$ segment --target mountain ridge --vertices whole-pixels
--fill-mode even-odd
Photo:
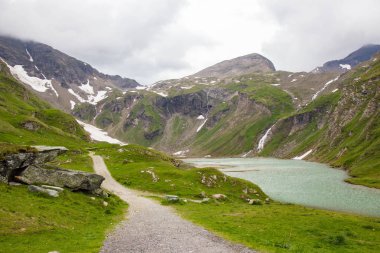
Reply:
[[[135,80],[127,78],[123,78],[117,75],[114,76],[101,73],[90,65],[66,54],[47,45],[41,43],[30,41],[26,41],[4,36],[0,36],[0,58],[8,64],[13,75],[26,84],[35,92],[58,108],[68,111],[76,104],[86,102],[95,103],[100,99],[104,98],[112,90],[123,90],[140,86]]]
[[[190,76],[205,77],[212,77],[223,78],[246,74],[254,72],[266,72],[275,71],[275,67],[271,61],[265,57],[256,53],[252,53],[247,55],[241,56],[231,59],[222,61],[206,68],[197,72]]]

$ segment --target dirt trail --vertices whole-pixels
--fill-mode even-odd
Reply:
[[[243,246],[230,243],[221,238],[214,235],[206,230],[191,223],[181,218],[169,207],[160,205],[152,200],[142,197],[138,192],[126,188],[114,180],[110,174],[101,156],[91,154],[96,173],[105,177],[102,187],[117,195],[129,204],[129,209],[127,219],[117,226],[115,230],[108,235],[100,252],[129,252],[180,253],[184,252],[205,253],[210,253],[239,252],[250,253],[255,252]]]

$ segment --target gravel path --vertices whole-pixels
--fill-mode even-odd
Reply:
[[[250,253],[255,252],[243,246],[230,243],[212,234],[206,230],[191,223],[181,218],[169,207],[160,205],[152,200],[139,196],[138,192],[126,188],[114,180],[107,169],[102,157],[91,154],[93,160],[95,172],[106,178],[102,185],[102,187],[114,193],[129,204],[127,219],[117,226],[115,230],[108,235],[100,252],[110,252],[114,253],[121,252],[129,252],[138,253],[142,252],[167,253],[180,253],[184,252],[203,253],[210,253],[239,252]]]

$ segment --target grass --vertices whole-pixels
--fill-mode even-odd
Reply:
[[[7,155],[12,154],[18,153],[37,152],[37,151],[35,148],[27,146],[22,146],[9,143],[4,143],[0,142],[0,159]]]
[[[71,150],[59,156],[53,161],[50,162],[50,164],[63,168],[82,171],[89,172],[93,172],[93,168],[92,159],[89,157],[87,152]]]
[[[162,153],[134,145],[128,145],[121,148],[103,147],[96,150],[97,154],[107,157],[106,163],[114,178],[127,187],[159,194],[172,194],[188,199],[201,199],[201,193],[210,196],[216,193],[223,193],[229,198],[225,201],[212,201],[207,204],[192,203],[188,202],[173,206],[182,216],[226,238],[264,252],[377,252],[380,245],[380,218],[372,218],[337,212],[320,210],[294,205],[273,202],[261,205],[249,205],[241,197],[266,199],[266,195],[255,185],[249,182],[225,176],[215,169],[210,168],[202,169],[183,166],[177,167],[173,165],[173,160]],[[155,182],[151,174],[144,172],[148,170],[153,171],[159,179]],[[252,192],[256,191],[259,196]]]
[[[81,193],[75,193],[65,190],[58,198],[54,198],[28,192],[27,187],[23,186],[12,187],[4,184],[0,184],[0,251],[10,253],[21,253],[26,252],[31,253],[56,251],[63,252],[99,252],[106,233],[111,227],[122,219],[126,204],[116,197],[103,198],[97,197],[94,201],[88,195]],[[103,204],[103,200],[109,203],[106,208]]]
[[[76,148],[88,142],[88,135],[75,120],[72,116],[58,110],[54,109],[48,104],[29,91],[6,72],[4,67],[0,73],[0,142],[4,142],[22,145],[54,145],[65,146],[69,148]]]

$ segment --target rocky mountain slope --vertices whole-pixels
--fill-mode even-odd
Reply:
[[[76,107],[73,113],[76,117],[107,130],[112,135],[129,142],[152,146],[170,153],[185,155],[241,155],[253,149],[263,134],[263,131],[278,119],[304,106],[324,92],[329,92],[337,87],[335,80],[339,74],[333,72],[316,74],[303,72],[295,73],[274,70],[273,64],[260,55],[254,54],[234,59],[226,62],[236,69],[243,71],[250,69],[248,74],[238,74],[239,72],[230,72],[231,68],[224,68],[224,75],[205,77],[201,77],[196,74],[179,79],[166,80],[158,82],[145,90],[133,90],[107,98],[96,105],[86,104]],[[252,68],[242,66],[248,62],[253,63]],[[212,69],[225,63],[219,63],[207,69]],[[268,63],[264,67],[260,67],[263,61]]]
[[[241,75],[201,77],[196,74],[179,79],[166,80],[158,82],[146,90],[132,90],[112,98],[108,98],[96,105],[87,104],[76,108],[73,112],[75,116],[107,130],[110,134],[128,142],[151,146],[178,156],[248,156],[259,155],[291,158],[302,155],[308,151],[313,150],[301,158],[313,159],[352,169],[357,168],[355,164],[363,164],[360,157],[369,157],[364,149],[353,155],[348,149],[346,141],[357,136],[355,131],[347,137],[345,128],[355,117],[359,117],[363,124],[372,129],[378,110],[373,93],[368,93],[367,88],[360,88],[365,79],[377,88],[376,73],[369,80],[365,75],[377,67],[378,57],[376,56],[369,61],[359,64],[348,72],[332,71],[319,73],[311,72],[294,73],[282,71],[257,72]],[[378,133],[373,133],[368,143],[358,139],[370,147],[378,138]],[[358,116],[367,102],[370,107],[366,117]],[[327,144],[330,140],[336,144]],[[359,100],[352,99],[363,96]],[[331,148],[335,151],[327,152]]]
[[[372,158],[378,156],[378,118],[379,54],[365,62],[358,63],[351,69],[343,72],[339,69],[335,70],[292,73],[284,71],[276,71],[272,63],[263,56],[252,54],[217,64],[195,74],[183,78],[160,81],[147,88],[137,87],[122,91],[114,84],[106,87],[101,99],[94,99],[96,90],[105,88],[103,82],[97,86],[91,81],[78,85],[73,83],[66,91],[71,96],[64,101],[72,103],[72,97],[76,97],[75,107],[71,104],[69,109],[77,118],[106,130],[111,135],[129,143],[135,143],[153,147],[177,156],[252,156],[257,155],[318,160],[347,168],[358,178],[351,179],[352,182],[375,186],[379,184],[377,169],[378,161]],[[68,135],[74,138],[88,138],[73,119],[53,109],[18,84],[12,89],[17,89],[16,93],[9,90],[16,81],[11,76],[24,67],[13,66],[12,57],[8,56],[6,64],[2,64],[4,84],[2,105],[5,117],[1,118],[3,131],[8,133],[1,138],[7,141],[11,138],[19,138],[20,143],[26,144],[32,140],[28,136],[45,133]],[[44,76],[46,92],[36,92],[39,96],[48,94],[54,97],[62,87],[54,86],[54,82],[48,82]],[[358,62],[365,58],[361,52],[371,52],[364,47],[351,54],[350,59]],[[77,74],[60,77],[60,80],[80,80]],[[32,103],[32,110],[29,104],[25,105],[25,96],[39,101]],[[28,49],[26,61],[34,64],[35,60]],[[15,103],[10,103],[14,99],[4,97],[9,93],[16,94]],[[100,80],[102,75],[90,67],[96,74],[92,80]],[[11,119],[12,111],[24,116]],[[87,94],[89,101],[85,99],[78,94]],[[59,97],[65,97],[59,93]]]
[[[346,57],[342,59],[329,61],[323,64],[324,65],[313,70],[313,72],[319,73],[324,72],[342,72],[342,73],[348,70],[349,70],[362,62],[370,60],[376,53],[380,52],[380,45],[368,44],[370,45],[366,45],[351,53]]]
[[[26,87],[33,91],[56,107],[69,112],[76,104],[85,103],[95,104],[111,94],[113,90],[123,90],[140,86],[135,80],[118,76],[113,76],[101,73],[86,63],[69,56],[47,45],[41,43],[29,41],[24,41],[8,37],[0,36],[0,58],[7,63],[11,71],[12,75],[22,82],[26,84]]]
[[[345,73],[339,77],[338,86],[331,92],[319,97],[307,106],[287,117],[280,119],[270,128],[265,146],[260,154],[286,158],[290,158],[296,156],[322,162],[326,162],[338,167],[348,168],[353,177],[348,181],[374,187],[380,187],[380,117],[379,113],[380,89],[380,54],[376,54],[371,60],[358,65],[351,71]]]
[[[0,62],[0,142],[6,142],[19,144],[32,145],[46,144],[47,145],[64,145],[68,147],[76,147],[82,143],[89,140],[88,135],[72,116],[54,108],[24,87],[24,85],[17,81],[11,74],[6,64]]]
[[[226,60],[209,67],[198,72],[192,75],[198,77],[211,77],[222,78],[235,76],[247,74],[254,72],[268,72],[275,71],[275,68],[272,62],[263,56],[259,54],[255,53],[235,58],[230,60]]]

